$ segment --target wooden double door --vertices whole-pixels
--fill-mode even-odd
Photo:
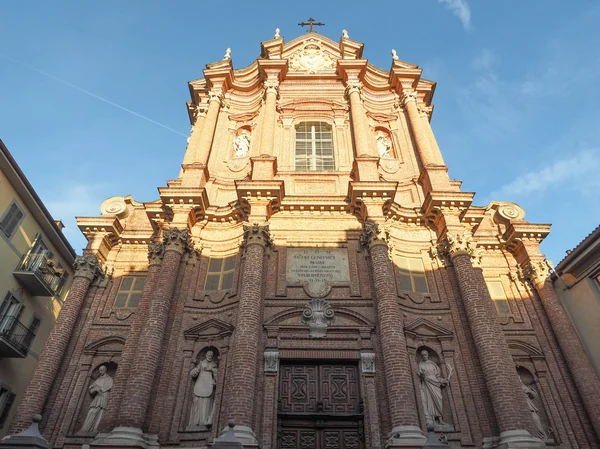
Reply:
[[[353,364],[330,364],[297,362],[292,364],[282,364],[280,368],[280,377],[278,421],[278,449],[364,449],[362,404],[360,399],[358,366]]]

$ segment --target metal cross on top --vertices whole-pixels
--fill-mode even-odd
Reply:
[[[309,31],[307,32],[313,32],[313,26],[324,26],[325,24],[321,22],[315,22],[315,20],[311,17],[305,22],[301,22],[297,24],[300,26],[309,26]]]

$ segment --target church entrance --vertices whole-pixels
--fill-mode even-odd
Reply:
[[[344,363],[326,363],[298,362],[294,363],[282,363],[280,369],[280,380],[278,418],[278,449],[364,449],[363,426],[363,413],[359,390],[359,374],[357,365]]]

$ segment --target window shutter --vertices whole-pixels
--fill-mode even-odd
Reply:
[[[9,237],[14,233],[20,221],[24,215],[22,211],[17,207],[16,203],[12,203],[9,209],[5,214],[0,223],[0,227],[5,234]]]
[[[2,407],[2,404],[0,404],[1,408],[0,409],[0,429],[4,424],[8,416],[11,407],[13,403],[16,396],[16,394],[12,392],[8,391],[5,390],[7,395],[7,397]]]

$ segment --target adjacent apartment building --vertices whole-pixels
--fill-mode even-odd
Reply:
[[[9,423],[15,411],[59,312],[73,276],[72,267],[76,253],[61,232],[62,224],[54,220],[1,140],[0,141],[0,437],[6,434]]]

